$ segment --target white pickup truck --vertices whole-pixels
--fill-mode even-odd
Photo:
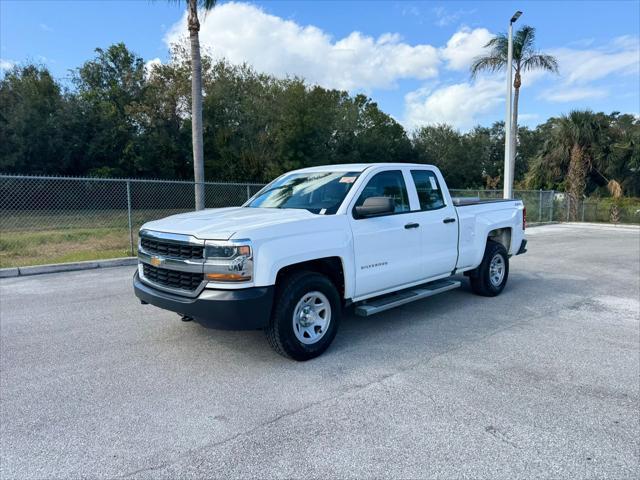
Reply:
[[[415,164],[348,164],[314,167],[286,173],[270,183],[240,207],[211,209],[178,215],[147,223],[141,228],[138,252],[139,264],[134,277],[135,295],[145,304],[151,304],[213,328],[236,329],[264,329],[271,345],[278,353],[297,360],[306,360],[324,353],[337,333],[342,310],[352,306],[356,314],[366,316],[458,287],[461,281],[450,277],[463,273],[469,278],[473,292],[486,296],[497,296],[507,284],[510,256],[526,252],[525,210],[520,200],[452,199],[440,171],[434,166]]]

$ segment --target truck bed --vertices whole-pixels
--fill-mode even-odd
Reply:
[[[479,264],[485,249],[485,240],[490,230],[499,229],[510,229],[510,234],[507,251],[513,256],[519,248],[524,235],[522,226],[523,204],[521,200],[503,199],[483,199],[468,197],[452,199],[458,216],[459,226],[459,254],[457,267],[462,269]]]
[[[452,197],[453,204],[457,207],[476,205],[482,204],[493,203],[507,202],[514,201],[513,199],[481,199],[477,197]]]

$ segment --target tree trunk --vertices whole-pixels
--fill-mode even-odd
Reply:
[[[584,193],[586,186],[586,180],[587,170],[584,155],[584,151],[580,145],[576,144],[571,148],[569,169],[567,175],[567,191],[570,203],[569,208],[569,217],[571,221],[577,221],[578,215],[578,203]]]
[[[190,37],[192,76],[192,138],[193,158],[195,189],[195,210],[204,210],[205,204],[203,137],[202,102],[202,74],[201,59],[199,39],[199,32],[200,26],[197,14],[197,0],[189,0],[188,9],[188,25]]]
[[[517,146],[518,122],[518,113],[519,91],[521,84],[521,76],[519,70],[516,70],[514,84],[513,110],[512,113],[511,143],[512,147],[511,152],[511,163],[513,168],[513,172],[514,184],[515,182],[516,174],[516,170],[515,163]]]
[[[620,221],[620,209],[618,205],[619,201],[618,199],[614,199],[613,203],[610,210],[610,222],[614,224],[618,224]]]

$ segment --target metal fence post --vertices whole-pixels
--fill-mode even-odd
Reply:
[[[251,197],[250,189],[250,185],[248,183],[246,186],[246,191],[247,199],[248,201]]]
[[[585,201],[583,199],[582,203],[582,207],[581,220],[583,223],[585,220]]]
[[[539,191],[539,221],[541,224],[542,220],[542,209],[543,205],[542,201],[543,197],[542,190],[541,188]]]
[[[132,225],[132,214],[131,195],[130,182],[128,179],[126,182],[127,199],[128,221],[129,234],[130,244],[130,252],[131,256],[134,256],[133,228]]]
[[[571,199],[569,195],[565,194],[566,202],[567,206],[566,217],[566,221],[569,222],[570,218],[570,207]]]

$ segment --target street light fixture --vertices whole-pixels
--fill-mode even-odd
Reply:
[[[503,198],[510,199],[513,195],[513,188],[515,161],[514,147],[512,140],[512,71],[513,49],[513,25],[518,19],[522,15],[522,11],[516,11],[510,20],[508,32],[508,47],[507,70],[507,96],[506,109],[505,132],[505,149],[504,172],[504,177]]]

